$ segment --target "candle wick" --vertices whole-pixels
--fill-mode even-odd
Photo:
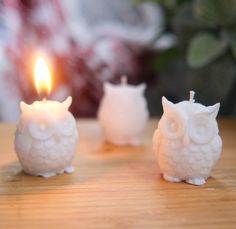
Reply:
[[[127,85],[127,77],[126,76],[122,76],[121,79],[121,84],[123,85]]]
[[[193,103],[195,102],[194,95],[195,97],[195,92],[194,91],[190,91],[190,96],[189,100],[192,104]]]
[[[46,91],[40,91],[40,93],[38,93],[39,97],[40,100],[44,102],[46,102],[49,95]]]

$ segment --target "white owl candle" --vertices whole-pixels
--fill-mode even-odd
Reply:
[[[98,113],[98,118],[102,127],[103,132],[106,140],[111,143],[118,145],[139,145],[141,142],[141,137],[145,128],[149,115],[148,113],[147,104],[144,93],[146,87],[145,83],[137,86],[129,85],[128,86],[126,77],[122,77],[121,81],[121,85],[114,85],[106,82],[104,85],[104,96],[102,99]]]
[[[21,114],[15,135],[15,150],[24,171],[28,174],[38,176],[48,177],[65,172],[69,173],[73,172],[73,167],[70,165],[73,158],[77,142],[78,136],[76,121],[72,115],[68,110],[73,99],[69,96],[64,102],[60,103],[61,102],[47,100],[37,101],[30,105],[23,102],[20,103],[21,110]],[[50,75],[46,64],[43,59],[38,59],[35,66],[35,76],[36,86],[38,90],[42,89],[41,84],[48,89],[50,88]],[[40,78],[41,73],[44,78]]]
[[[221,155],[222,147],[222,141],[219,135],[218,125],[216,119],[220,106],[219,102],[213,106],[205,106],[194,102],[194,92],[190,91],[190,100],[174,104],[163,97],[162,101],[164,113],[160,120],[158,127],[153,136],[153,144],[154,150],[157,155],[159,167],[164,179],[171,182],[179,182],[184,181],[190,184],[197,185],[203,185],[210,175],[213,167]]]

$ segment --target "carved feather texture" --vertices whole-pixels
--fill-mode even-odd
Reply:
[[[219,110],[219,104],[210,107],[206,107],[200,104],[185,101],[177,104],[174,104],[164,99],[163,102],[164,113],[160,121],[157,129],[153,137],[153,146],[158,158],[158,162],[160,170],[166,180],[173,182],[185,181],[188,183],[196,185],[201,185],[205,183],[206,179],[208,179],[215,164],[221,155],[222,147],[222,141],[218,133],[219,133],[216,117]]]
[[[22,116],[16,130],[15,137],[15,150],[25,172],[29,174],[38,176],[38,175],[47,177],[55,175],[62,172],[67,169],[70,165],[73,158],[77,142],[78,136],[76,121],[75,120],[71,113],[67,111],[67,112],[63,117],[58,119],[56,116],[53,120],[43,121],[39,118],[44,116],[33,116],[30,120],[24,119],[24,113]]]

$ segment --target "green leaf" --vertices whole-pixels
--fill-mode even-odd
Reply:
[[[190,39],[200,30],[202,30],[202,26],[199,25],[199,21],[197,20],[196,19],[193,14],[192,4],[184,4],[183,6],[179,7],[178,8],[175,12],[175,14],[173,18],[172,17],[172,22],[171,27],[178,38],[178,42],[182,47],[182,45],[186,46],[189,42]]]
[[[187,55],[187,60],[190,67],[196,68],[205,66],[218,57],[225,51],[227,47],[227,43],[224,41],[216,39],[214,36],[209,33],[200,33],[191,40]]]
[[[225,1],[221,0],[196,0],[193,5],[194,9],[194,13],[197,19],[198,19],[207,26],[215,27],[219,25],[221,26],[230,25],[234,23],[236,18],[236,1],[234,0],[229,0]]]
[[[231,50],[235,61],[236,59],[236,40],[234,43],[233,41],[230,45]]]
[[[179,58],[180,54],[178,50],[177,50],[176,47],[172,48],[168,49],[161,53],[155,58],[153,60],[151,63],[153,69],[157,71],[160,71],[167,67],[170,62],[174,59],[175,59]]]
[[[173,9],[177,6],[178,0],[133,0],[134,3],[138,3],[138,4],[146,2],[152,2],[161,4],[169,9]]]
[[[160,0],[162,1],[159,0],[159,3],[164,5],[166,7],[170,9],[174,9],[177,5],[177,0]]]

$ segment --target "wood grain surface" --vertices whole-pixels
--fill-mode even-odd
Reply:
[[[213,172],[212,176],[204,186],[198,187],[183,183],[175,184],[164,181],[159,174],[155,156],[152,150],[151,138],[158,121],[154,120],[150,121],[144,138],[144,146],[136,147],[117,147],[104,143],[97,121],[93,120],[79,120],[78,123],[80,136],[78,148],[73,163],[76,171],[72,174],[64,174],[47,179],[29,176],[23,173],[14,151],[13,141],[15,128],[15,124],[0,124],[0,228],[86,228],[208,228],[236,228],[236,120],[220,120],[220,129],[224,144],[222,157]]]

